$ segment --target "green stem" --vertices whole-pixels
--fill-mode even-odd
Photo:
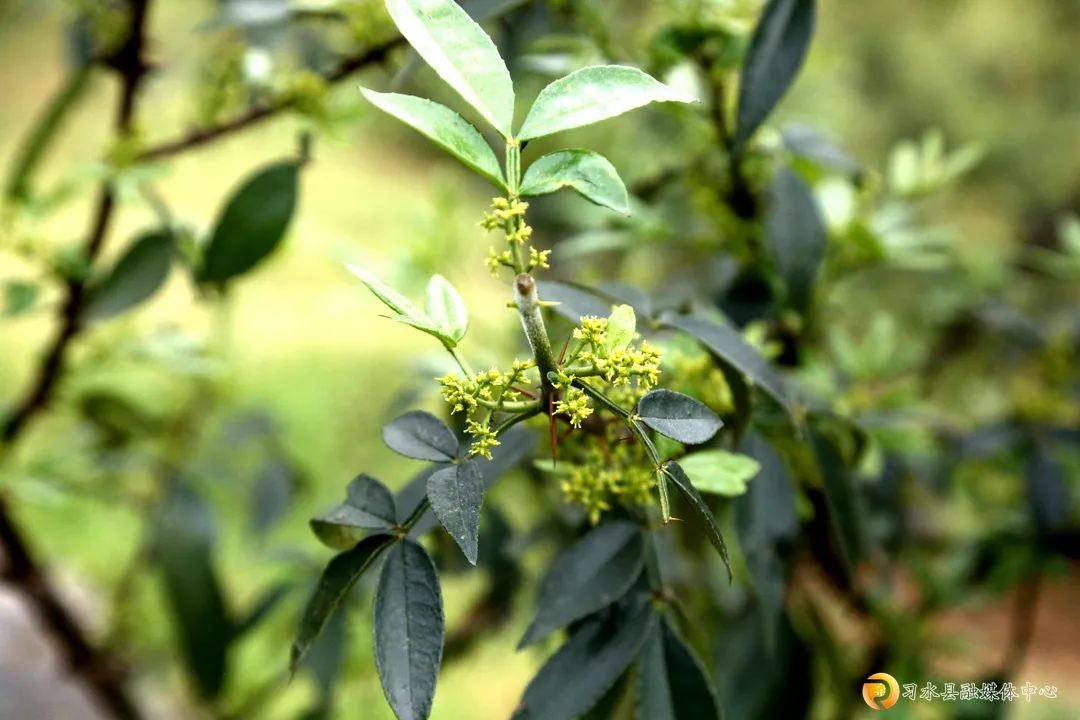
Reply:
[[[453,358],[459,367],[466,376],[470,377],[474,374],[469,366],[462,356],[457,351],[456,347],[444,343],[444,346],[449,353]]]
[[[91,71],[91,66],[85,65],[70,73],[62,87],[45,108],[43,113],[34,123],[30,133],[20,148],[19,153],[6,183],[4,197],[5,203],[25,200],[29,197],[31,178],[54,137],[60,129],[66,116],[73,107],[85,88]]]
[[[523,273],[517,276],[514,286],[515,302],[518,309],[522,324],[540,374],[542,394],[541,407],[546,407],[554,392],[554,387],[549,375],[557,370],[545,324],[542,315],[535,281],[530,275]]]
[[[488,401],[483,399],[477,398],[477,403],[481,406],[488,409],[497,411],[520,414],[540,409],[541,405],[539,400],[519,401]]]

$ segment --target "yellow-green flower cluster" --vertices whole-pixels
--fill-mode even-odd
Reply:
[[[609,511],[616,505],[643,506],[650,502],[652,489],[655,483],[653,469],[639,446],[618,442],[612,446],[606,439],[602,441],[592,437],[583,439],[586,444],[572,463],[567,463],[561,485],[564,497],[568,502],[581,504],[593,525],[598,523],[603,513]]]
[[[486,231],[501,229],[504,233],[508,248],[498,252],[493,246],[485,263],[493,274],[497,274],[500,267],[507,267],[517,272],[529,272],[537,268],[545,269],[549,267],[548,261],[550,250],[540,251],[529,245],[527,257],[522,254],[523,249],[532,237],[533,229],[524,220],[529,204],[517,198],[498,197],[493,199],[491,210],[484,215],[481,225]]]
[[[444,400],[450,405],[452,413],[464,412],[467,416],[467,432],[474,438],[470,453],[491,459],[490,449],[499,444],[491,424],[492,416],[499,411],[521,411],[520,404],[527,396],[518,386],[529,384],[527,373],[536,366],[532,360],[515,360],[509,371],[504,372],[495,368],[463,377],[451,373],[438,379]]]
[[[590,416],[593,412],[589,399],[581,389],[569,386],[564,397],[555,403],[555,413],[563,414],[568,416],[573,427],[580,428],[582,422]]]

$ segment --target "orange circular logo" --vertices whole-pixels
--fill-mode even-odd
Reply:
[[[879,672],[869,676],[862,686],[862,696],[867,705],[874,710],[888,710],[896,704],[899,698],[899,685],[896,679],[888,673]]]

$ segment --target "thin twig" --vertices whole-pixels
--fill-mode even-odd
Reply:
[[[120,720],[137,720],[142,716],[125,688],[123,668],[108,652],[91,644],[85,631],[46,582],[45,576],[8,508],[4,498],[0,495],[0,544],[4,551],[5,564],[1,576],[22,593],[35,613],[60,646],[71,672],[85,684],[91,696],[104,712]],[[39,366],[33,386],[0,429],[0,449],[11,446],[33,417],[48,404],[60,379],[67,349],[80,330],[80,318],[85,300],[86,284],[82,277],[68,280],[58,332]],[[115,130],[118,138],[130,134],[133,125],[136,97],[148,69],[143,57],[148,0],[130,0],[129,26],[126,38],[114,54],[102,62],[120,75],[121,85],[115,120]],[[91,265],[101,252],[115,206],[115,196],[109,181],[104,181],[99,189],[89,235],[84,246],[85,259]]]

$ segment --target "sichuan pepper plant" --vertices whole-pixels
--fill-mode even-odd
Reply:
[[[374,605],[374,652],[385,696],[399,719],[429,717],[446,634],[437,566],[417,539],[430,510],[472,565],[479,555],[481,508],[486,487],[496,477],[494,454],[519,423],[543,424],[553,472],[568,465],[560,481],[565,498],[582,506],[593,528],[558,557],[542,586],[537,613],[521,643],[524,647],[568,627],[569,639],[528,686],[515,718],[574,718],[590,709],[635,660],[640,667],[639,699],[644,718],[692,711],[695,717],[718,717],[719,707],[707,673],[679,632],[653,544],[653,531],[680,516],[693,518],[728,564],[727,551],[715,517],[676,457],[713,438],[723,422],[700,400],[662,387],[661,349],[639,336],[635,311],[628,303],[609,306],[607,314],[585,315],[555,349],[542,309],[558,304],[543,297],[535,275],[548,268],[550,251],[533,245],[528,198],[569,188],[596,204],[625,215],[630,211],[627,191],[615,168],[600,153],[578,148],[557,150],[530,161],[526,148],[531,141],[595,123],[656,102],[693,103],[695,99],[630,66],[588,66],[552,82],[539,94],[520,126],[514,126],[515,93],[510,75],[492,40],[453,0],[387,0],[391,16],[412,47],[502,139],[502,164],[480,131],[453,110],[424,98],[361,89],[370,103],[411,126],[491,182],[498,193],[479,225],[497,238],[486,263],[494,275],[510,279],[508,305],[516,310],[531,354],[500,368],[473,370],[462,349],[469,318],[461,296],[443,276],[432,277],[422,308],[360,266],[349,267],[389,310],[391,318],[435,337],[452,357],[459,370],[437,379],[449,412],[464,418],[465,442],[433,414],[410,411],[383,428],[386,445],[402,455],[439,464],[427,477],[421,498],[405,508],[378,479],[362,474],[349,485],[345,503],[311,523],[318,538],[341,553],[329,563],[305,612],[292,653],[293,672],[342,599],[365,571],[381,560]],[[688,693],[670,693],[674,682],[684,683]]]

